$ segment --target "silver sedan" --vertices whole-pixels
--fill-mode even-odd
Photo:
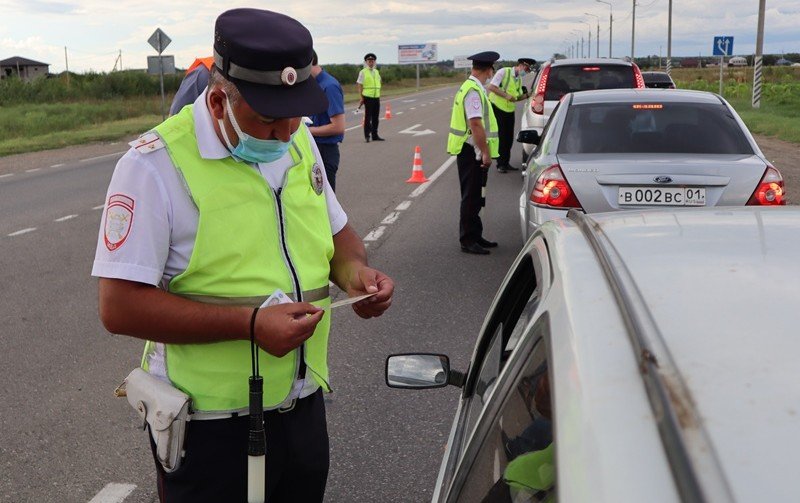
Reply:
[[[576,208],[588,213],[655,207],[687,207],[765,205],[782,205],[786,203],[783,179],[779,171],[768,162],[737,113],[725,100],[716,94],[700,91],[615,89],[582,92],[566,95],[552,115],[541,136],[534,131],[521,131],[519,141],[538,144],[528,159],[520,202],[521,228],[525,240],[545,221],[565,216],[569,209]]]

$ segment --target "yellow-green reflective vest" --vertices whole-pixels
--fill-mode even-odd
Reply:
[[[554,446],[551,442],[545,449],[522,454],[512,460],[506,467],[504,473],[504,481],[514,490],[535,493],[539,491],[552,491],[555,483]],[[550,492],[546,498],[538,501],[554,502],[554,495]]]
[[[199,213],[195,243],[187,268],[170,281],[167,291],[198,302],[257,307],[278,288],[294,298],[323,307],[330,304],[328,289],[331,259],[334,249],[325,196],[315,192],[312,176],[320,173],[304,125],[296,133],[290,150],[293,164],[286,174],[281,191],[272,190],[256,168],[228,157],[216,160],[203,159],[199,154],[195,133],[192,106],[187,107],[154,129],[165,143],[171,159]],[[200,344],[166,344],[165,357],[167,374],[173,385],[190,395],[196,411],[229,411],[246,409],[248,405],[248,378],[251,373],[250,343],[247,339]],[[328,382],[327,345],[331,316],[326,312],[312,336],[304,343],[302,352],[295,350],[280,358],[259,350],[260,373],[264,380],[263,402],[265,407],[275,407],[286,399],[298,374],[299,355],[303,354],[308,372],[325,391],[331,391]],[[155,347],[148,341],[142,365],[147,370],[147,356]]]
[[[362,95],[366,97],[375,98],[380,97],[381,83],[381,77],[379,71],[374,67],[371,71],[367,66],[361,70],[364,76],[362,84]]]
[[[505,67],[504,76],[499,88],[516,98],[522,95],[522,83],[521,78],[515,76],[515,71],[513,67]],[[515,103],[504,98],[494,93],[490,93],[489,100],[504,112],[515,112]]]
[[[496,159],[499,155],[499,144],[497,123],[492,109],[483,90],[475,80],[469,78],[464,82],[455,96],[452,110],[447,150],[450,155],[458,155],[461,151],[464,144],[471,134],[464,106],[465,97],[470,90],[475,90],[481,98],[483,113],[482,122],[486,135],[491,157]]]

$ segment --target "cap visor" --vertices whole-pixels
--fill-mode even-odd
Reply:
[[[249,106],[258,113],[264,116],[272,118],[283,118],[309,116],[326,111],[328,107],[328,99],[314,77],[310,76],[306,80],[293,86],[265,86],[235,79],[231,79]]]

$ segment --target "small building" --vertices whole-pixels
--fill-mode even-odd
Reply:
[[[23,81],[29,82],[37,79],[46,77],[49,71],[49,64],[40,62],[17,56],[0,61],[0,79],[15,77],[19,77]]]
[[[738,67],[742,67],[747,66],[747,59],[743,57],[739,56],[734,56],[736,57],[731,57],[729,61],[729,66]]]

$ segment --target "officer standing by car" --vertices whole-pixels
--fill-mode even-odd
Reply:
[[[330,304],[329,280],[351,296],[375,294],[352,305],[361,318],[379,316],[390,306],[394,282],[383,273],[368,266],[364,247],[326,181],[312,137],[300,118],[326,110],[327,98],[311,75],[313,39],[307,29],[289,16],[259,9],[233,9],[217,17],[214,39],[214,62],[208,89],[192,104],[135,141],[117,165],[109,187],[92,275],[99,277],[99,316],[109,331],[147,340],[141,367],[151,375],[190,396],[192,413],[186,427],[183,462],[177,468],[156,463],[160,501],[179,502],[246,501],[248,475],[248,379],[256,360],[263,380],[264,426],[266,430],[266,500],[273,502],[322,502],[329,468],[329,445],[322,391],[330,391],[327,356],[330,313],[322,308]],[[148,424],[160,431],[170,419],[147,414]],[[258,308],[275,295],[296,301]],[[251,359],[251,341],[258,345],[259,360]],[[163,450],[150,439],[155,454]]]
[[[510,165],[510,152],[513,144],[516,102],[526,99],[529,95],[522,85],[522,78],[529,72],[536,61],[530,58],[520,58],[515,66],[502,68],[497,71],[487,89],[498,124],[499,134],[499,156],[497,162],[498,172],[505,173],[509,170],[517,170],[517,168]]]
[[[385,141],[378,134],[380,104],[381,78],[379,71],[375,68],[376,60],[376,55],[373,53],[367,53],[364,57],[365,67],[360,70],[357,80],[357,86],[360,97],[360,106],[363,105],[365,109],[364,131],[365,141]]]
[[[461,196],[460,213],[460,238],[461,250],[466,253],[485,255],[490,253],[488,248],[497,247],[498,243],[483,238],[483,227],[480,215],[481,208],[485,206],[485,193],[488,171],[493,158],[498,157],[498,129],[496,120],[484,87],[490,80],[494,72],[493,63],[499,59],[498,52],[488,51],[475,54],[467,58],[473,62],[471,74],[456,93],[452,110],[447,149],[451,155],[456,155],[459,175]]]

